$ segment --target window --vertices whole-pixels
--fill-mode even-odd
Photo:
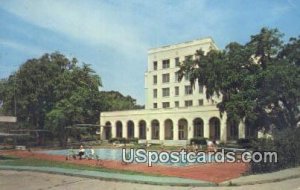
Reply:
[[[192,88],[189,84],[188,86],[185,86],[185,95],[189,95],[192,94],[193,90],[192,92]]]
[[[193,106],[193,101],[192,100],[188,100],[186,101],[185,102],[185,107],[188,107]]]
[[[153,103],[153,108],[157,108],[157,103]]]
[[[178,96],[179,94],[179,87],[177,87],[179,86],[175,87],[175,96]]]
[[[179,72],[175,72],[175,82],[179,82]]]
[[[163,70],[164,69],[171,67],[170,66],[170,61],[168,58],[167,60],[163,60],[162,63]]]
[[[153,78],[153,84],[157,84],[157,75],[154,75]]]
[[[157,98],[157,89],[153,89],[153,98]]]
[[[175,60],[175,66],[177,67],[181,66],[180,65],[179,57],[176,57]]]
[[[202,94],[203,92],[203,86],[201,85],[199,85],[199,93]]]
[[[179,107],[179,101],[175,101],[175,107]]]
[[[169,96],[170,92],[169,93],[169,88],[163,88],[162,91],[162,96],[165,97]]]
[[[199,106],[202,106],[204,103],[203,99],[199,99],[198,102]]]
[[[189,56],[185,56],[185,61],[191,61],[193,57],[192,55],[187,55]]]
[[[169,108],[170,107],[170,103],[168,102],[163,102],[162,105],[163,108]]]
[[[169,82],[170,76],[169,74],[163,74],[162,77],[162,83],[168,83]]]
[[[154,61],[153,64],[153,70],[157,70],[157,61]]]

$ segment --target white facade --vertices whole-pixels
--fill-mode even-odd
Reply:
[[[192,94],[186,93],[186,87],[190,86],[190,82],[188,78],[184,77],[179,83],[177,80],[176,73],[179,69],[179,65],[176,66],[176,60],[178,60],[181,64],[186,58],[191,57],[193,60],[197,50],[202,49],[205,53],[212,49],[218,49],[211,38],[205,38],[200,40],[196,40],[179,44],[167,46],[159,48],[150,49],[148,52],[148,69],[145,75],[145,81],[146,109],[150,109],[155,108],[154,104],[157,104],[157,108],[163,108],[163,102],[168,103],[171,108],[177,107],[175,104],[176,100],[179,104],[179,107],[186,107],[185,104],[186,101],[192,101],[192,106],[199,106],[199,100],[203,102],[204,105],[212,105],[212,102],[208,102],[203,91],[203,87],[199,87],[197,82],[193,88],[192,86]],[[163,97],[163,89],[169,89],[169,95]],[[169,62],[169,67],[163,69],[163,62]],[[169,76],[169,81],[163,81],[163,76]],[[178,86],[179,92],[177,95],[175,89]],[[154,96],[154,90],[157,90],[157,97]],[[157,79],[157,83],[155,85],[154,77],[158,78]],[[157,64],[157,68],[155,68],[154,64]]]
[[[186,59],[194,59],[196,50],[202,49],[205,53],[212,49],[218,49],[211,37],[178,44],[148,50],[148,68],[145,74],[145,89],[146,101],[144,110],[115,111],[111,112],[102,112],[100,116],[100,127],[102,139],[106,139],[118,137],[131,138],[138,138],[152,142],[168,144],[187,144],[189,139],[196,137],[202,137],[224,141],[231,139],[243,138],[245,133],[244,125],[234,126],[226,126],[226,113],[221,119],[219,111],[215,105],[218,99],[208,100],[205,97],[205,90],[196,83],[192,88],[187,76],[180,81],[177,80],[176,73],[179,69],[179,64]]]

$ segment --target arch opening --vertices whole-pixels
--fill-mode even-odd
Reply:
[[[178,122],[178,139],[181,140],[187,140],[188,134],[188,123],[186,119],[180,119]]]

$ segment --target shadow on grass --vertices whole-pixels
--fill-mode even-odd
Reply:
[[[18,160],[19,158],[11,156],[4,155],[0,155],[0,161],[2,160],[6,161],[4,160]]]
[[[79,165],[70,163],[64,163],[56,161],[43,160],[31,158],[20,158],[8,156],[4,156],[10,159],[3,160],[1,163],[6,165],[15,166],[25,166],[44,167],[55,167],[69,169],[87,170],[92,171],[98,171],[112,173],[119,173],[131,175],[135,175],[154,176],[161,176],[163,175],[156,174],[152,174],[141,172],[124,170],[112,169],[94,166],[83,165]],[[1,157],[0,160],[1,162]]]

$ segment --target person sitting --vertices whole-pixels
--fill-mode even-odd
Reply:
[[[91,146],[87,155],[87,157],[90,161],[90,159],[94,159],[95,157],[95,152],[93,148]]]
[[[207,150],[210,152],[217,152],[216,141],[214,140],[212,141],[207,141]]]
[[[84,150],[83,145],[81,145],[79,151],[78,155],[80,160],[81,160],[85,153],[85,148]]]
[[[197,144],[193,142],[192,145],[192,151],[197,152],[198,152],[199,149]]]

